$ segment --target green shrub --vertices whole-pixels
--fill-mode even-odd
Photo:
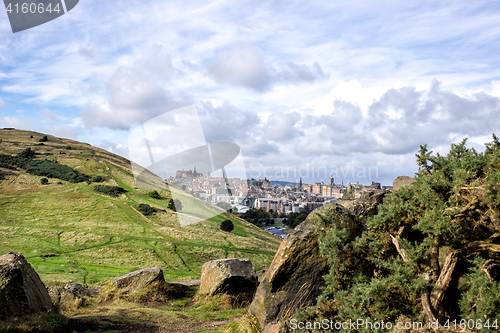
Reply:
[[[102,176],[96,175],[98,176],[94,176],[91,181],[94,182],[98,183],[100,182],[104,182],[105,180]]]
[[[138,206],[138,210],[144,215],[150,215],[157,211],[154,208],[147,204],[141,204]]]
[[[116,186],[100,185],[95,185],[94,190],[95,191],[106,194],[110,196],[115,197],[119,196],[120,194],[125,192],[125,190],[121,187]]]
[[[39,138],[39,142],[47,142],[48,141],[48,137],[46,135],[44,136],[40,139]]]
[[[181,211],[183,207],[181,201],[177,199],[170,199],[168,203],[167,208],[174,211]]]
[[[223,221],[220,226],[220,229],[227,232],[232,232],[230,231],[234,230],[234,226],[232,221],[228,219],[227,219]]]
[[[157,190],[154,190],[150,192],[149,191],[148,196],[156,199],[161,199],[161,195],[159,194]]]
[[[88,180],[89,176],[79,173],[68,166],[46,160],[34,160],[28,163],[28,167],[26,171],[31,174],[38,176],[41,176],[49,178],[56,178],[74,183],[84,182]]]
[[[500,293],[500,282],[490,279],[484,268],[486,263],[484,259],[480,257],[470,261],[471,265],[469,272],[465,277],[466,283],[461,289],[463,289],[462,295],[459,304],[462,318],[469,318],[475,320],[482,319],[484,324],[485,318],[490,318],[491,321],[500,318],[500,301],[499,297]]]
[[[22,152],[17,155],[20,158],[34,158],[36,154],[35,151],[30,148],[26,148],[26,149],[22,151]]]
[[[41,179],[40,180],[41,184],[44,185],[48,184],[49,182],[47,178],[43,178]]]

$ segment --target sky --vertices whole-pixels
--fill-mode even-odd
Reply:
[[[500,135],[500,3],[496,1],[302,1],[284,0],[248,1],[80,0],[77,6],[59,18],[28,30],[12,33],[6,12],[0,10],[0,126],[30,130],[89,143],[129,158],[129,135],[143,124],[170,111],[190,105],[195,105],[206,142],[230,142],[239,145],[248,177],[305,182],[327,181],[332,175],[337,183],[377,181],[389,186],[400,175],[413,176],[417,169],[415,154],[424,143],[434,152],[447,153],[451,144],[468,137],[468,146],[482,151],[494,132]]]

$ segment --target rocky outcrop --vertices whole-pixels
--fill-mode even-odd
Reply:
[[[71,293],[78,297],[87,296],[87,297],[96,296],[100,294],[100,290],[96,288],[88,288],[78,283],[74,282],[70,283],[68,283],[64,288]]]
[[[67,304],[75,300],[76,296],[65,288],[58,286],[47,286],[46,288],[52,301],[53,305],[59,306],[60,305]]]
[[[413,187],[413,183],[415,179],[416,178],[405,176],[398,176],[394,181],[392,190],[395,191],[396,191],[405,186]]]
[[[147,268],[135,271],[114,279],[111,282],[111,286],[117,290],[124,295],[128,295],[139,292],[148,287],[159,284],[163,285],[165,283],[163,271],[158,267],[154,267],[150,268]]]
[[[21,254],[11,252],[0,257],[0,317],[15,316],[21,316],[33,311],[47,311],[53,308],[51,299],[46,289],[39,276],[31,266]]]
[[[262,281],[265,276],[267,272],[269,267],[263,267],[262,269],[256,272],[258,279],[258,283],[260,283]]]
[[[54,305],[60,305],[67,304],[80,298],[85,296],[88,297],[96,296],[100,294],[100,289],[94,288],[87,288],[82,285],[78,283],[73,282],[68,284],[64,287],[56,286],[47,286],[46,288],[49,294]]]
[[[354,201],[341,201],[338,203],[349,209],[352,214],[354,215],[355,219],[363,225],[365,225],[368,217],[372,216],[377,214],[378,205],[382,204],[384,196],[391,191],[387,190],[374,190],[369,192],[365,193],[358,199]]]
[[[293,317],[297,309],[314,305],[324,283],[323,276],[329,271],[326,259],[321,256],[318,243],[320,216],[329,216],[328,223],[320,228],[330,228],[345,229],[349,240],[353,240],[362,233],[367,218],[377,212],[377,206],[382,202],[383,198],[388,191],[372,191],[356,201],[341,204],[333,203],[324,206],[311,213],[305,221],[295,228],[281,244],[266,274],[259,285],[254,298],[249,308],[249,312],[255,316],[266,332],[284,332],[285,328],[278,320],[286,321]]]
[[[200,294],[211,295],[222,293],[232,294],[254,292],[257,286],[257,277],[255,269],[253,265],[249,259],[242,259],[231,258],[227,259],[220,259],[207,262],[202,266]]]

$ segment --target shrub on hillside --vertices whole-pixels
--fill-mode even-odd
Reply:
[[[181,211],[183,207],[181,201],[177,199],[170,199],[168,203],[168,204],[167,208],[174,211]]]
[[[98,176],[94,176],[91,181],[94,182],[98,183],[100,182],[104,182],[105,179],[101,176],[97,175]]]
[[[141,204],[138,206],[138,210],[144,215],[150,215],[157,211],[149,205],[147,204]]]
[[[30,148],[27,148],[20,153],[17,156],[21,158],[34,158],[36,154],[35,151]]]
[[[228,219],[227,219],[223,221],[220,226],[220,229],[227,232],[232,232],[230,231],[234,230],[234,226],[232,221]]]
[[[39,142],[44,142],[48,141],[48,137],[46,135],[44,136],[40,139],[39,138]]]
[[[148,196],[156,199],[161,199],[161,195],[159,194],[157,190],[154,190],[150,192],[149,191]]]
[[[89,176],[79,173],[68,166],[46,160],[34,160],[28,163],[27,172],[34,175],[39,176],[50,178],[56,178],[74,183],[83,182],[88,180]]]
[[[110,196],[115,197],[119,196],[120,194],[125,192],[125,190],[121,187],[116,186],[100,185],[95,185],[94,190],[95,191],[106,194]]]
[[[40,178],[40,183],[43,185],[49,184],[47,183],[49,182],[47,178],[42,178],[41,180]]]

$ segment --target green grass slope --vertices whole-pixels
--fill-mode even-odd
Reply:
[[[171,193],[167,190],[158,190],[163,198],[155,199],[148,196],[148,190],[136,187],[129,160],[81,142],[49,136],[47,141],[40,145],[39,139],[44,136],[40,133],[3,128],[0,132],[0,154],[15,155],[30,147],[36,151],[38,160],[45,158],[71,167],[80,173],[90,176],[101,176],[106,180],[99,184],[123,187],[127,192],[117,197],[111,197],[93,190],[94,184],[65,182],[52,177],[47,185],[41,185],[40,177],[32,175],[21,169],[15,170],[0,168],[5,179],[0,181],[0,255],[12,251],[22,253],[33,266],[46,285],[61,285],[72,281],[90,285],[99,286],[113,278],[137,269],[159,265],[163,269],[168,280],[199,278],[203,263],[210,260],[229,257],[250,258],[257,269],[270,264],[281,240],[240,219],[223,213],[202,222],[181,228],[174,212],[166,208]],[[137,209],[140,203],[148,204],[162,211],[149,216],[142,215]],[[220,230],[220,223],[229,217],[236,227],[230,234]],[[205,208],[203,201],[193,200],[193,206],[185,208],[190,211]]]

